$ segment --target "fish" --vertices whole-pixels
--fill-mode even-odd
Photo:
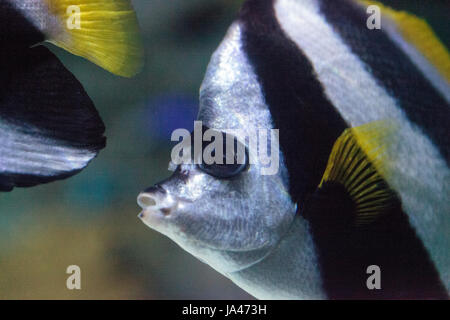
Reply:
[[[183,249],[210,266],[258,299],[447,299],[450,287],[450,194],[449,75],[450,58],[447,50],[424,19],[410,13],[389,8],[379,2],[350,0],[247,0],[218,48],[212,56],[201,87],[198,120],[206,128],[231,135],[250,152],[249,138],[256,130],[278,130],[279,147],[270,149],[279,154],[279,167],[275,174],[261,175],[264,162],[251,163],[246,155],[242,165],[186,161],[170,167],[175,170],[171,177],[142,191],[137,198],[141,210],[139,217],[144,224],[170,238]],[[373,13],[371,5],[380,10],[381,28],[368,28],[368,20]],[[223,148],[226,156],[236,157],[234,149]]]
[[[136,14],[129,0],[0,0],[0,191],[6,192],[18,187],[30,187],[70,177],[78,173],[88,165],[106,145],[105,129],[104,124],[92,101],[81,84],[75,77],[43,43],[50,43],[88,60],[116,75],[124,77],[132,77],[142,69],[143,61],[143,51]]]

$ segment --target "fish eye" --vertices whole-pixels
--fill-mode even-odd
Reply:
[[[246,147],[235,138],[234,139],[233,147],[227,148],[225,141],[223,144],[222,161],[219,163],[215,162],[211,164],[205,163],[205,161],[201,161],[201,163],[197,165],[199,169],[207,174],[219,179],[228,179],[236,176],[248,169],[249,165],[249,160],[248,151]],[[216,151],[215,149],[211,151],[211,156],[216,157]]]

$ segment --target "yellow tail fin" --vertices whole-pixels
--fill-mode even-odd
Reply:
[[[76,55],[81,56],[109,71],[120,76],[131,77],[141,70],[143,62],[143,51],[140,39],[137,19],[133,8],[129,0],[45,0],[48,5],[50,12],[59,22],[61,29],[57,32],[52,32],[48,41]]]

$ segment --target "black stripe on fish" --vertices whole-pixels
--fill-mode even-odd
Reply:
[[[319,261],[324,289],[330,299],[448,299],[447,293],[440,280],[438,273],[430,259],[429,255],[409,222],[408,217],[403,211],[398,201],[384,214],[374,221],[366,225],[356,227],[351,223],[354,219],[355,211],[354,203],[345,189],[339,184],[327,183],[321,188],[308,200],[304,214],[309,222]],[[366,282],[370,275],[366,273],[367,268],[372,265],[380,266],[381,289],[369,290]]]
[[[68,177],[77,173],[85,167],[105,145],[104,125],[91,100],[79,82],[47,48],[39,46],[29,49],[20,49],[3,50],[0,54],[0,71],[3,79],[0,93],[0,190],[8,191],[15,187],[27,187]]]
[[[320,181],[326,166],[329,153],[335,141],[348,126],[338,112],[326,97],[323,88],[314,73],[312,65],[294,42],[289,39],[281,28],[276,18],[272,0],[250,0],[245,3],[240,14],[243,32],[243,44],[247,55],[261,83],[266,101],[269,106],[275,127],[279,129],[281,149],[284,155],[290,177],[290,190],[291,198],[296,202],[302,202],[307,192],[313,192]]]
[[[366,25],[368,16],[363,9],[353,1],[345,0],[326,1],[320,0],[321,10],[328,21],[351,49],[366,65],[369,72],[376,78],[379,85],[387,90],[391,95],[397,99],[399,105],[411,121],[422,128],[426,134],[438,148],[448,165],[450,161],[450,135],[447,127],[450,122],[450,107],[447,102],[418,69],[409,58],[389,37],[383,30],[369,30]]]
[[[0,0],[0,47],[3,52],[7,47],[26,48],[45,40],[44,35],[16,9],[14,7],[11,3],[5,0]]]

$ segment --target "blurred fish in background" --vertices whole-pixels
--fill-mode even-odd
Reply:
[[[142,32],[145,50],[145,64],[142,72],[130,79],[115,77],[102,69],[56,47],[48,47],[83,86],[87,94],[94,103],[105,125],[108,145],[88,168],[70,179],[28,189],[16,189],[11,193],[0,193],[0,299],[20,298],[33,299],[129,299],[247,299],[251,297],[227,279],[182,250],[170,240],[150,230],[137,219],[136,195],[150,184],[168,176],[167,168],[170,158],[171,143],[169,134],[175,126],[192,126],[198,110],[198,90],[211,55],[235,18],[243,0],[134,0],[133,3]],[[442,13],[443,1],[399,1],[386,1],[386,3],[400,6],[426,18],[447,46],[450,38],[448,20]],[[66,267],[74,264],[80,266],[82,273],[82,290],[69,291],[66,287]]]
[[[127,77],[135,75],[142,67],[143,55],[135,13],[129,1],[85,0],[74,1],[68,0],[28,1],[0,0],[0,44],[2,49],[0,59],[1,72],[0,135],[2,142],[0,146],[0,191],[10,191],[15,187],[29,187],[69,177],[81,171],[98,153],[105,146],[104,125],[91,100],[84,90],[82,86],[49,50],[43,46],[38,46],[44,41],[52,43],[74,54],[84,57],[115,74]]]
[[[198,110],[198,87],[211,54],[239,8],[241,2],[196,0],[190,1],[137,0],[132,2],[138,17],[146,53],[144,70],[133,78],[116,77],[102,69],[57,47],[45,45],[77,79],[93,102],[105,125],[108,145],[86,169],[72,178],[27,189],[16,188],[12,193],[0,193],[0,299],[128,299],[248,298],[249,296],[230,282],[186,254],[178,252],[177,247],[165,239],[149,232],[136,217],[135,194],[151,181],[156,181],[165,175],[169,159],[171,128],[192,126]],[[80,266],[82,274],[82,291],[66,289],[66,267],[74,264]],[[202,282],[197,281],[202,274]]]

